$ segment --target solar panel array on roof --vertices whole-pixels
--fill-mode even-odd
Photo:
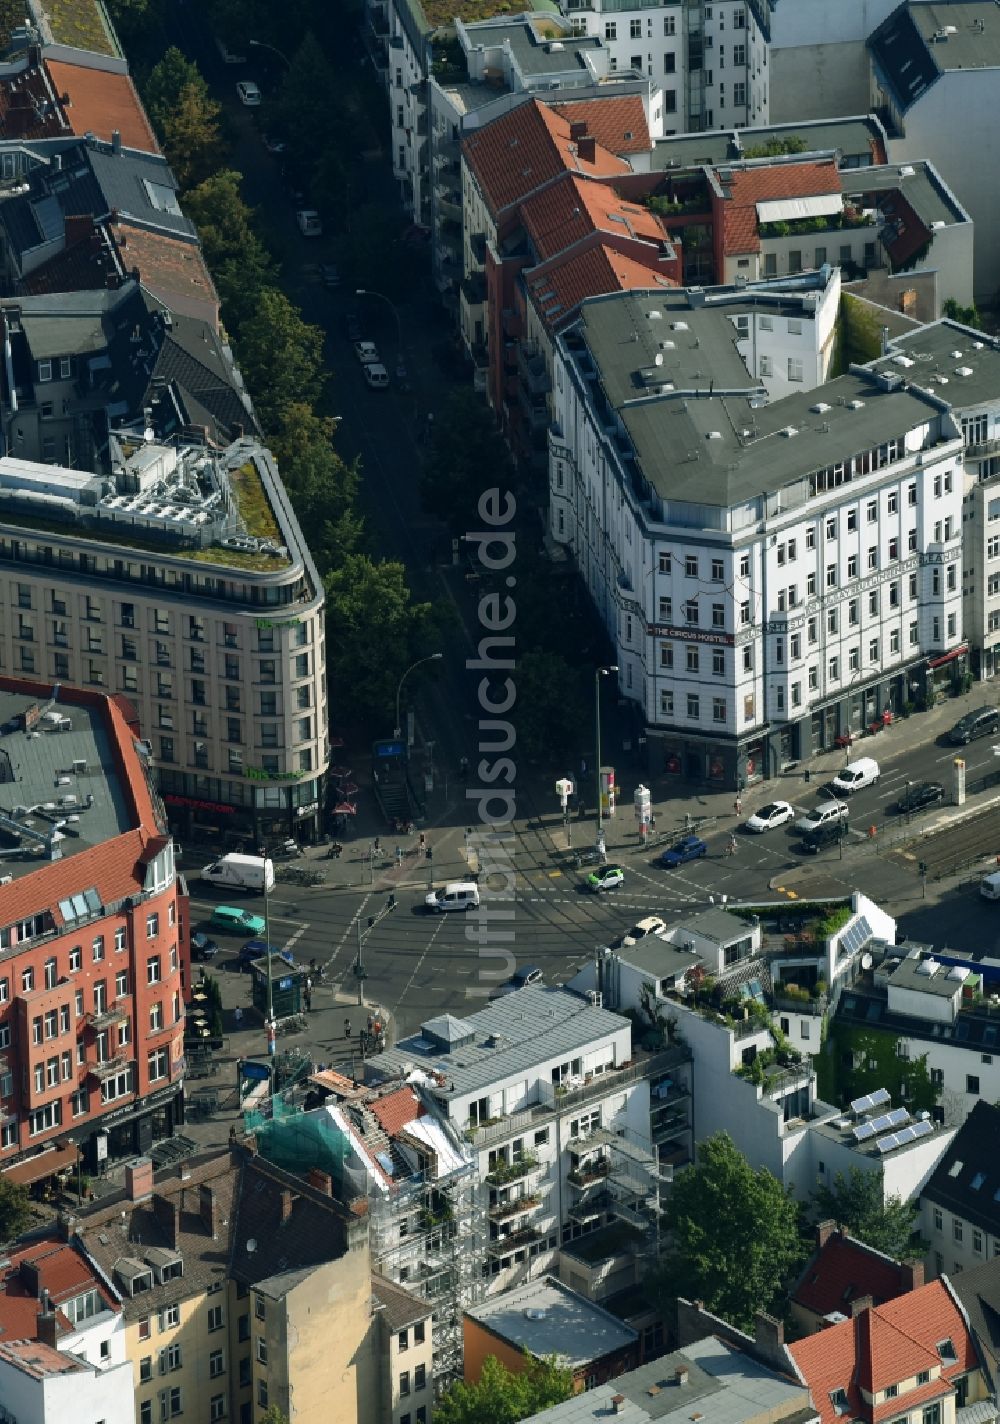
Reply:
[[[866,1120],[862,1122],[853,1129],[853,1136],[858,1143],[870,1140],[875,1134],[875,1129],[872,1123]]]
[[[877,1108],[890,1103],[892,1097],[886,1089],[880,1088],[865,1096],[852,1101],[850,1105],[851,1112],[857,1116],[861,1116]]]
[[[908,1122],[910,1115],[907,1109],[900,1107],[871,1121],[871,1125],[874,1131],[878,1133],[894,1129]]]
[[[879,1152],[884,1155],[898,1147],[931,1134],[934,1130],[932,1122],[926,1120],[922,1120],[901,1128],[898,1132],[877,1139],[876,1146]]]
[[[859,916],[857,920],[846,929],[840,937],[840,949],[841,955],[851,955],[858,951],[874,935],[865,916]]]

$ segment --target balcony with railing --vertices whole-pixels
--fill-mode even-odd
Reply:
[[[114,1075],[126,1067],[131,1060],[129,1054],[123,1049],[119,1049],[112,1055],[102,1060],[94,1059],[88,1059],[86,1063],[86,1070],[89,1075],[99,1080],[103,1080]]]
[[[516,1217],[525,1215],[540,1206],[542,1202],[541,1194],[510,1197],[491,1203],[487,1209],[487,1214],[491,1220],[498,1221],[510,1220]]]
[[[85,1020],[86,1027],[91,1031],[98,1032],[128,1019],[130,1011],[130,1000],[127,995],[118,998],[109,1006],[101,1010],[88,1013]]]
[[[488,1243],[488,1253],[492,1256],[502,1256],[516,1250],[525,1248],[542,1239],[542,1232],[532,1227],[525,1227],[505,1235],[499,1235],[490,1239]]]
[[[1000,453],[1000,437],[968,444],[966,448],[966,454],[971,458],[982,458],[992,456]]]
[[[509,1162],[505,1159],[499,1160],[486,1176],[487,1184],[494,1187],[501,1187],[516,1181],[521,1180],[543,1169],[536,1156],[527,1154],[513,1157]]]
[[[520,342],[517,349],[517,367],[523,386],[532,396],[543,396],[551,390],[551,386],[544,357],[537,344],[532,342]]]

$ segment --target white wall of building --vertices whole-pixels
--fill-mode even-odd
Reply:
[[[0,1361],[0,1402],[6,1412],[20,1424],[58,1424],[62,1420],[84,1421],[105,1424],[135,1424],[135,1410],[131,1363],[127,1361],[97,1369],[84,1364],[68,1373],[37,1378],[5,1361]]]
[[[990,237],[1000,229],[1000,178],[995,165],[984,164],[982,155],[992,153],[996,143],[995,114],[1000,93],[1000,69],[948,71],[926,89],[903,115],[903,137],[889,139],[889,161],[929,159],[970,215],[980,238],[975,247],[974,289],[977,300],[992,300],[1000,282],[1000,248]],[[872,77],[872,102],[885,101]]]

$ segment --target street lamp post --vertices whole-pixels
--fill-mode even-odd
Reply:
[[[293,67],[288,57],[282,51],[272,44],[251,39],[248,43],[250,47],[266,49],[276,54],[285,64],[290,71]]]
[[[397,739],[401,734],[400,703],[402,688],[409,674],[424,663],[442,660],[443,653],[437,652],[426,657],[419,659],[408,667],[401,676],[397,687],[395,703],[395,714],[394,735]]]
[[[380,300],[390,308],[395,320],[397,335],[397,359],[398,363],[397,374],[401,374],[398,367],[405,366],[402,338],[402,330],[401,321],[397,307],[389,298],[382,293],[371,289],[356,289],[356,295],[360,297],[373,297]]]
[[[600,697],[601,678],[618,672],[618,665],[599,666],[595,671],[595,715],[596,749],[597,821],[597,843],[600,848],[603,833],[601,768],[602,759],[601,742]]]

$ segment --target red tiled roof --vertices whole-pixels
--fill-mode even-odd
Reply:
[[[37,1317],[40,1307],[39,1299],[30,1291],[21,1272],[22,1263],[29,1262],[37,1268],[39,1293],[43,1288],[48,1291],[54,1305],[58,1306],[91,1289],[97,1289],[107,1310],[120,1311],[120,1305],[110,1296],[81,1253],[67,1243],[52,1240],[34,1241],[20,1250],[12,1250],[0,1284],[0,1340],[35,1339],[37,1334]],[[74,1328],[67,1316],[57,1309],[56,1314],[61,1328],[66,1332]]]
[[[538,258],[543,261],[570,246],[594,230],[601,230],[622,238],[630,238],[657,244],[667,239],[667,232],[657,216],[641,204],[620,197],[611,185],[589,180],[572,173],[566,174],[525,200],[521,208],[521,220],[535,248]]]
[[[113,73],[55,60],[44,60],[58,96],[68,96],[69,102],[63,109],[74,134],[81,135],[91,132],[106,142],[111,142],[113,131],[118,131],[125,147],[158,154],[160,150],[131,78],[126,74]]]
[[[467,163],[477,180],[486,202],[494,216],[521,200],[567,170],[595,177],[610,177],[631,172],[629,163],[596,144],[593,161],[581,158],[571,137],[569,121],[547,105],[531,99],[474,132],[463,141],[463,152]]]
[[[756,203],[761,202],[841,193],[840,177],[833,158],[815,161],[798,163],[780,162],[764,166],[741,169],[713,169],[713,175],[725,193],[720,205],[723,225],[723,251],[726,256],[760,251]],[[721,171],[730,175],[724,180],[719,177]]]
[[[637,95],[601,98],[552,105],[560,115],[572,123],[587,123],[587,133],[595,138],[599,144],[609,152],[620,156],[630,153],[651,151],[652,145],[642,99]]]
[[[950,1391],[952,1379],[977,1366],[972,1341],[959,1310],[942,1282],[934,1282],[877,1307],[861,1311],[857,1317],[791,1344],[788,1348],[808,1384],[823,1424],[838,1424],[845,1416],[834,1408],[830,1395],[841,1388],[847,1393],[848,1416],[876,1424],[904,1413],[922,1402]],[[876,1393],[941,1364],[940,1375],[919,1388],[874,1407],[865,1401],[861,1389]],[[936,1346],[948,1338],[952,1341],[958,1359],[953,1363],[943,1363]]]
[[[906,1289],[901,1268],[893,1261],[859,1242],[835,1232],[813,1258],[794,1294],[795,1301],[804,1308],[822,1317],[837,1310],[849,1315],[851,1301],[864,1296],[871,1296],[876,1306],[899,1295]]]
[[[673,281],[658,272],[652,254],[649,265],[622,253],[606,243],[597,243],[547,264],[543,272],[526,274],[527,286],[539,315],[550,330],[558,330],[573,316],[580,303],[587,298],[608,292],[676,285]]]
[[[424,1108],[411,1087],[405,1086],[371,1103],[371,1110],[385,1133],[391,1138],[409,1123],[424,1114]]]
[[[155,233],[119,220],[110,224],[109,229],[117,250],[120,263],[127,272],[138,270],[140,281],[172,311],[209,322],[217,329],[219,300],[200,249],[196,244],[160,233]]]

